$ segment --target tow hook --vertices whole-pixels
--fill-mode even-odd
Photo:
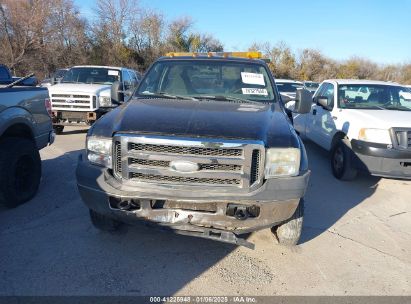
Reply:
[[[237,207],[234,214],[234,217],[239,220],[245,220],[249,217],[246,207]]]
[[[227,206],[226,215],[234,217],[239,220],[245,220],[251,217],[252,218],[258,217],[260,212],[260,207],[255,205],[249,206],[245,205],[233,204],[228,204]]]
[[[110,205],[111,208],[116,209],[123,211],[129,211],[138,210],[141,208],[141,204],[139,200],[137,199],[123,199],[114,197],[110,197],[109,199]]]
[[[131,207],[130,201],[120,201],[117,205],[118,209],[123,210],[129,210]]]

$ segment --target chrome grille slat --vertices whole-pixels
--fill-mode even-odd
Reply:
[[[121,153],[121,143],[118,141],[116,141],[114,147],[114,153],[115,159],[114,166],[114,170],[117,174],[121,175],[122,170]]]
[[[209,157],[205,158],[205,157],[199,155],[195,156],[191,155],[184,155],[184,160],[185,160],[197,163],[210,164],[223,163],[225,164],[242,165],[245,160],[241,157],[224,157],[218,156]],[[130,158],[134,158],[148,160],[171,161],[176,160],[176,157],[181,157],[178,155],[168,154],[164,154],[152,152],[144,152],[128,151],[128,155]]]
[[[172,185],[178,187],[207,187],[208,190],[219,189],[242,191],[247,191],[258,186],[263,182],[261,174],[263,163],[264,147],[263,142],[235,140],[222,140],[199,138],[186,138],[124,134],[120,133],[114,136],[114,146],[113,165],[115,177],[122,179],[122,183],[129,186],[140,184],[147,186],[158,187]],[[197,164],[198,168],[191,172],[181,172],[170,166],[172,161],[187,161]]]
[[[73,104],[77,103],[84,104],[89,104],[90,101],[88,100],[79,100],[73,99],[75,100],[71,100],[73,101],[69,103]],[[65,99],[54,99],[51,101],[55,104],[61,103],[62,104],[67,104]]]
[[[227,149],[211,148],[189,147],[185,147],[169,145],[160,145],[144,144],[140,144],[130,143],[130,150],[138,151],[151,152],[163,153],[172,154],[195,155],[212,156],[242,156],[242,149]]]
[[[56,97],[69,98],[84,98],[89,99],[90,97],[90,95],[86,95],[72,94],[52,94],[52,97]]]
[[[88,109],[90,108],[89,105],[77,105],[73,106],[75,105],[64,104],[58,105],[54,104],[54,108],[65,108],[74,109],[74,108],[78,109],[82,108],[80,109]]]
[[[135,173],[147,174],[148,175],[158,175],[167,176],[186,177],[188,176],[196,178],[210,178],[231,179],[236,179],[241,182],[241,174],[237,172],[233,171],[199,171],[191,173],[183,173],[165,168],[146,168],[131,166],[129,166],[128,169],[129,174],[128,178],[132,178],[131,175]]]
[[[214,185],[239,185],[240,181],[236,179],[227,179],[205,178],[192,177],[172,176],[156,175],[136,173],[131,173],[131,178],[134,179],[148,180],[155,181],[159,181],[171,183],[188,183]]]
[[[252,158],[252,162],[250,179],[250,183],[252,184],[258,180],[260,171],[259,169],[260,165],[260,157],[261,155],[259,150],[253,150]]]
[[[239,171],[243,170],[241,165],[231,164],[223,164],[203,163],[205,164],[199,163],[199,167],[200,171],[235,171]],[[170,163],[170,161],[139,159],[130,157],[129,160],[129,164],[137,167],[141,166],[142,167],[165,167],[165,168],[169,167]]]

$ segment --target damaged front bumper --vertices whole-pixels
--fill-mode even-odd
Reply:
[[[142,186],[128,187],[118,182],[107,169],[93,165],[86,161],[80,155],[76,173],[79,192],[85,204],[91,209],[101,214],[115,218],[123,222],[132,223],[138,220],[144,220],[173,230],[177,233],[202,237],[245,246],[252,248],[252,244],[238,237],[238,235],[277,225],[291,217],[298,205],[300,200],[304,195],[310,173],[308,171],[296,177],[274,179],[266,180],[261,187],[249,193],[221,193],[190,190],[157,187],[152,189]]]

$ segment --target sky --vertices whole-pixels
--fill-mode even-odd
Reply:
[[[337,60],[345,60],[353,56],[357,56],[369,59],[380,64],[411,63],[411,0],[295,0],[257,0],[140,0],[140,7],[154,9],[162,13],[168,21],[184,16],[190,16],[194,22],[194,31],[211,34],[222,42],[226,51],[244,51],[254,42],[260,43],[269,42],[274,45],[280,41],[284,41],[296,52],[304,48],[314,48],[320,50],[325,55]],[[93,17],[93,9],[96,0],[74,0],[82,15],[88,19]]]

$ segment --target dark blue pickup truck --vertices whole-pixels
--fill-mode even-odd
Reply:
[[[0,77],[0,196],[0,203],[9,207],[15,207],[24,202],[32,198],[36,193],[40,182],[41,174],[41,161],[38,151],[54,141],[54,133],[50,117],[51,111],[51,106],[48,95],[48,90],[45,88],[21,86],[23,79],[19,82]],[[9,70],[4,66],[0,66],[0,76],[2,71],[7,70],[8,75],[10,75]]]
[[[252,247],[253,245],[238,236],[242,234],[270,227],[281,244],[293,245],[297,243],[301,232],[304,206],[303,199],[310,174],[304,145],[297,135],[266,63],[259,59],[260,53],[170,54],[156,61],[145,75],[130,101],[113,110],[97,121],[88,131],[86,151],[78,163],[77,172],[78,187],[83,200],[89,209],[92,222],[98,229],[111,230],[117,228],[120,222],[148,221],[177,232]],[[310,110],[312,98],[309,92],[303,89],[296,93],[296,112],[305,113]]]

